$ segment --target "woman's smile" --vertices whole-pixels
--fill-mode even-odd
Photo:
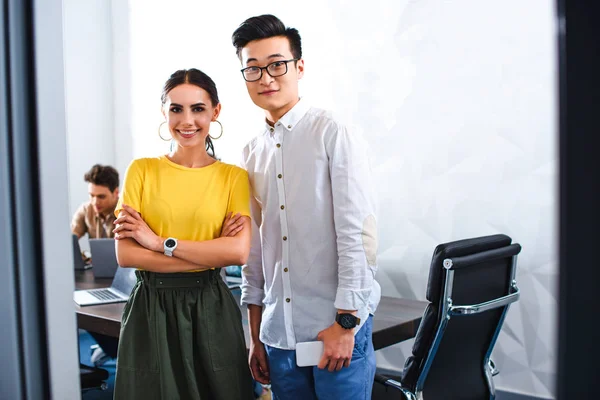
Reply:
[[[200,129],[188,129],[182,130],[178,129],[176,130],[179,135],[186,139],[192,138],[194,135],[200,131]]]

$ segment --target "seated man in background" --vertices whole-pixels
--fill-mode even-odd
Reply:
[[[114,167],[96,164],[84,175],[84,179],[88,184],[88,189],[90,200],[82,204],[77,210],[73,216],[71,224],[71,230],[79,239],[87,233],[89,238],[114,238],[113,232],[115,217],[114,212],[119,196],[119,173]],[[118,340],[101,334],[90,332],[90,334],[98,344],[98,346],[91,346],[93,350],[91,360],[98,367],[117,355]],[[87,263],[90,259],[82,255]]]
[[[119,175],[116,169],[110,166],[104,166],[96,164],[84,175],[84,179],[88,184],[88,189],[90,200],[82,204],[74,214],[71,224],[71,231],[80,238],[87,233],[90,238],[113,238],[114,220],[116,219],[114,212],[119,196]]]

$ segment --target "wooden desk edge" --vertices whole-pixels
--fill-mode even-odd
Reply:
[[[118,338],[120,334],[121,320],[99,315],[93,312],[86,310],[86,307],[76,307],[77,323],[79,328],[113,337]],[[407,321],[401,324],[374,331],[372,337],[374,348],[378,350],[409,339],[415,336],[421,320],[421,315],[418,318]],[[424,312],[427,302],[415,301],[422,304]],[[245,335],[247,340],[247,326],[244,326]],[[404,299],[399,299],[410,302],[414,302],[414,300]],[[398,300],[397,298],[388,297],[391,299]],[[382,300],[387,297],[383,296]]]

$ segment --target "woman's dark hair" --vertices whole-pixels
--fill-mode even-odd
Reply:
[[[283,36],[288,39],[293,57],[296,59],[302,58],[301,38],[297,29],[287,27],[277,17],[268,14],[258,16],[249,18],[242,23],[235,31],[232,36],[232,41],[233,45],[236,49],[236,53],[239,58],[242,50],[250,41],[279,36]]]
[[[118,171],[114,168],[110,166],[106,166],[98,164],[95,164],[84,176],[85,182],[91,183],[95,185],[104,186],[108,188],[113,193],[119,186],[119,175]]]
[[[182,84],[193,84],[205,90],[209,95],[213,108],[219,103],[218,92],[214,82],[206,73],[194,68],[184,70],[179,70],[173,73],[166,82],[163,88],[161,99],[162,106],[166,103],[168,93],[176,87]],[[215,158],[214,144],[210,136],[207,136],[206,141],[206,147],[208,154]]]

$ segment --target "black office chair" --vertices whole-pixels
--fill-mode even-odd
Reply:
[[[519,291],[515,279],[517,256],[521,250],[520,244],[511,244],[512,238],[501,234],[457,241],[439,245],[435,249],[432,259],[426,296],[430,302],[425,311],[417,333],[411,355],[407,358],[402,375],[394,379],[377,373],[375,380],[379,383],[399,390],[406,400],[468,400],[495,399],[495,393],[492,377],[496,372],[490,357],[510,304],[519,299]]]

